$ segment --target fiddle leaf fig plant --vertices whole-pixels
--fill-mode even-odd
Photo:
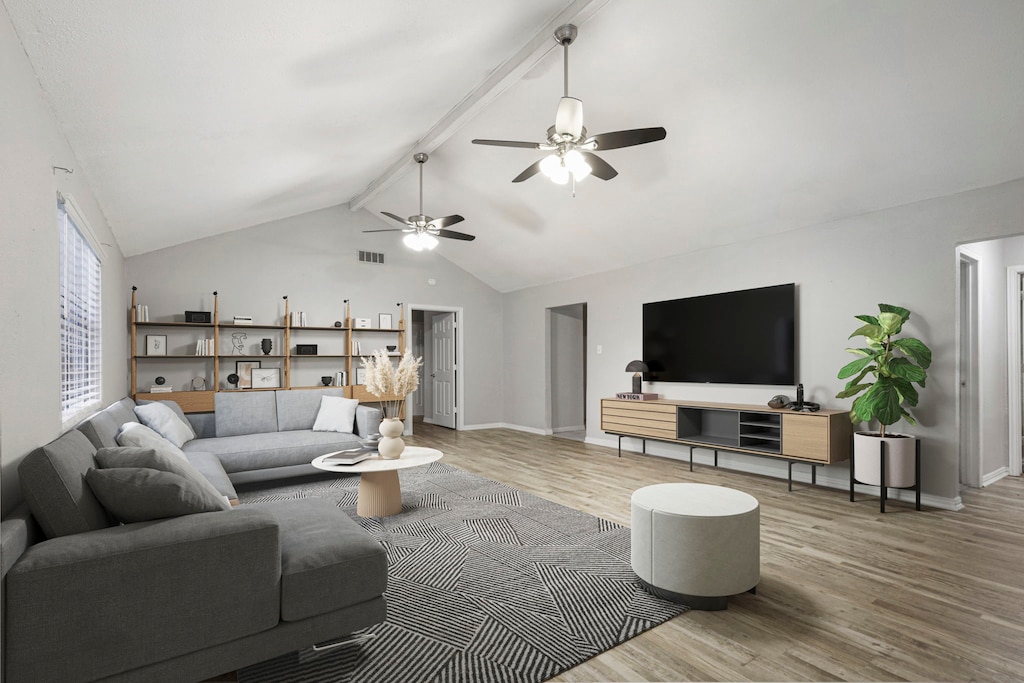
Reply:
[[[920,395],[914,385],[925,388],[926,370],[931,364],[932,352],[922,341],[911,337],[895,338],[912,315],[908,309],[880,303],[878,316],[860,315],[854,316],[864,324],[853,332],[848,338],[862,337],[866,338],[866,347],[847,348],[846,351],[860,357],[841,368],[838,379],[849,379],[844,389],[835,398],[848,398],[861,394],[853,403],[850,414],[853,423],[877,420],[880,425],[880,436],[884,437],[886,427],[903,419],[913,426],[917,422],[904,406],[917,407]]]

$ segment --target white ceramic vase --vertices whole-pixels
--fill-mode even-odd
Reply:
[[[882,482],[881,475],[881,442],[886,442],[886,470],[885,483],[887,487],[902,488],[915,486],[915,456],[917,439],[913,435],[899,434],[888,434],[883,438],[868,432],[857,432],[854,436],[854,477],[856,481],[870,485],[880,486]]]
[[[379,429],[382,438],[378,443],[378,453],[382,459],[395,459],[399,458],[405,447],[405,443],[400,437],[404,430],[404,424],[402,420],[398,418],[386,418],[381,421]]]

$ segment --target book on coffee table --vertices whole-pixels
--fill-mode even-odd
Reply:
[[[361,447],[340,451],[323,459],[324,464],[338,465],[352,465],[376,455],[376,448]]]

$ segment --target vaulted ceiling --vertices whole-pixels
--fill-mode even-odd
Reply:
[[[369,229],[396,226],[378,213],[415,214],[419,197],[412,152],[430,152],[424,184],[426,214],[466,216],[458,229],[478,236],[474,242],[445,241],[425,258],[446,258],[504,292],[1012,180],[1024,176],[1024,5],[1016,0],[466,0],[296,0],[98,0],[3,0],[41,85],[126,256],[335,205],[349,204]],[[584,102],[584,122],[591,134],[653,125],[667,128],[666,141],[601,154],[621,174],[610,182],[588,177],[575,190],[539,176],[515,185],[510,180],[543,155],[536,150],[472,146],[473,137],[542,141],[562,92],[562,53],[550,33],[564,21],[578,24],[579,36],[570,50],[569,93]],[[400,232],[361,236],[369,245],[399,245]]]

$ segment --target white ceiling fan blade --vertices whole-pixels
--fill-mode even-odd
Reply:
[[[576,98],[566,96],[561,98],[558,107],[556,114],[555,127],[555,132],[560,135],[568,135],[575,139],[581,136],[583,128],[583,110],[582,101]]]

